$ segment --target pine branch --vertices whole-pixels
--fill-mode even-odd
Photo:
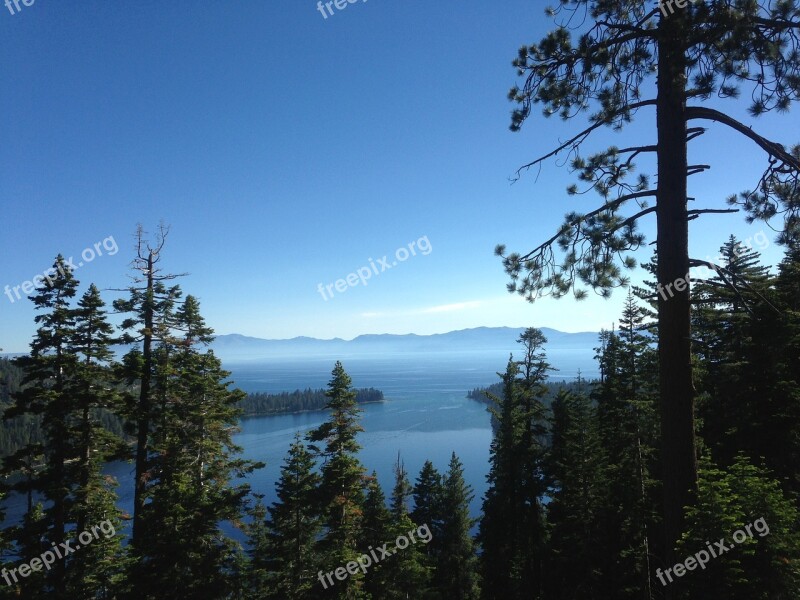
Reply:
[[[523,171],[527,171],[532,167],[556,155],[570,146],[573,150],[579,147],[592,132],[602,126],[612,122],[614,118],[628,111],[637,109],[646,106],[656,106],[656,99],[651,99],[634,103],[623,107],[597,120],[591,125],[552,151],[541,157],[518,168],[512,181],[516,181],[520,178]]]
[[[735,213],[739,212],[739,209],[696,209],[687,211],[687,215],[689,215],[689,220],[697,219],[701,214],[714,214]]]
[[[588,213],[569,223],[569,226],[576,226],[585,220],[608,210],[613,210],[617,208],[622,204],[630,200],[646,197],[655,197],[657,193],[653,190],[648,190],[624,195],[611,202],[608,203],[603,206]],[[525,261],[538,252],[551,245],[563,234],[563,227],[556,234],[536,248],[520,258],[521,261]]]
[[[717,110],[705,107],[692,106],[686,108],[686,120],[701,119],[720,122],[741,133],[752,140],[771,156],[778,159],[800,173],[800,161],[787,152],[782,145],[771,141],[758,134],[744,124],[733,118]]]

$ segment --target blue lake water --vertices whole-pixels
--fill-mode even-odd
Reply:
[[[491,432],[489,415],[484,405],[466,398],[467,391],[499,381],[497,372],[504,369],[509,356],[495,353],[464,352],[452,354],[382,356],[378,358],[339,357],[356,388],[373,387],[384,391],[385,402],[364,405],[361,421],[364,431],[358,438],[361,445],[360,459],[369,472],[376,470],[380,482],[388,496],[393,485],[393,468],[399,453],[412,483],[427,458],[442,472],[446,470],[452,452],[456,453],[464,464],[465,479],[473,488],[472,514],[477,516],[485,489]],[[274,485],[295,432],[306,432],[324,421],[326,412],[318,412],[244,418],[235,439],[245,458],[266,462],[267,466],[249,477],[254,492],[264,495],[268,504],[275,500]],[[326,387],[336,358],[318,357],[302,360],[242,362],[226,364],[237,387],[249,392],[274,392]],[[563,350],[549,353],[549,360],[561,370],[552,375],[553,380],[574,380],[579,368],[585,378],[597,376],[592,350]],[[106,470],[119,480],[119,505],[126,510],[132,510],[132,463],[112,463]],[[23,498],[13,496],[7,503],[7,523],[17,522],[25,508]]]

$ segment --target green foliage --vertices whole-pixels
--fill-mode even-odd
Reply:
[[[414,507],[410,514],[412,521],[419,527],[427,526],[431,533],[432,540],[423,547],[424,565],[432,571],[436,569],[442,553],[444,513],[443,498],[444,494],[443,479],[441,474],[434,466],[430,460],[426,460],[415,481],[412,492]],[[437,598],[432,594],[430,598]]]
[[[545,569],[545,597],[557,599],[589,597],[605,587],[602,566],[606,561],[609,540],[604,538],[603,515],[608,493],[607,462],[601,443],[596,409],[587,396],[563,391],[553,403],[551,447],[548,464],[552,490],[551,499],[547,506],[547,516],[550,532],[549,551]]]
[[[67,275],[39,296],[38,328],[30,356],[17,361],[0,361],[0,396],[17,449],[4,459],[0,500],[7,491],[23,494],[30,504],[20,524],[0,530],[0,546],[5,568],[31,561],[57,542],[104,522],[114,528],[45,572],[35,572],[10,586],[0,585],[0,598],[211,599],[255,598],[301,600],[328,598],[379,600],[507,599],[570,600],[577,598],[682,598],[794,600],[800,587],[800,519],[796,493],[800,487],[800,252],[791,247],[774,276],[759,264],[759,256],[731,239],[722,247],[722,269],[706,282],[696,282],[697,381],[702,393],[699,434],[704,438],[698,491],[676,551],[681,560],[760,521],[770,533],[755,534],[664,588],[659,578],[668,566],[661,561],[662,494],[657,361],[650,314],[629,295],[616,331],[602,331],[597,355],[601,380],[560,386],[546,380],[551,369],[543,352],[544,336],[532,327],[520,336],[521,360],[510,357],[499,384],[487,390],[494,424],[488,478],[477,539],[469,509],[473,494],[455,453],[444,476],[427,460],[412,486],[398,455],[389,507],[374,472],[368,477],[359,460],[360,404],[341,363],[336,363],[326,392],[328,419],[308,434],[308,447],[297,435],[281,469],[276,502],[267,508],[259,500],[248,510],[250,491],[243,479],[259,465],[241,459],[233,438],[245,394],[233,389],[219,359],[203,347],[213,338],[195,298],[167,287],[153,318],[147,438],[145,502],[140,542],[122,549],[123,516],[117,507],[116,482],[101,474],[105,462],[127,455],[127,447],[106,427],[105,415],[140,426],[141,406],[127,390],[138,390],[146,364],[143,351],[133,350],[116,366],[108,347],[114,340],[98,290],[92,286],[73,304],[77,283]],[[325,587],[319,578],[413,532],[417,539],[367,568]],[[247,551],[224,534],[223,523],[243,527],[249,536]],[[740,284],[734,291],[723,285],[732,276]],[[423,528],[432,534],[428,544],[420,538]],[[653,289],[639,295],[652,300]]]
[[[490,409],[497,424],[490,452],[489,489],[485,498],[478,540],[482,546],[481,571],[485,579],[483,598],[506,598],[539,597],[542,592],[542,571],[547,535],[543,502],[547,491],[545,468],[547,449],[547,409],[542,400],[548,389],[545,381],[551,368],[542,349],[547,340],[539,329],[529,328],[519,336],[523,359],[515,362],[510,356],[502,382],[501,395],[492,397],[496,405]]]
[[[415,532],[417,527],[410,517],[407,504],[412,489],[402,462],[399,457],[395,466],[395,481],[391,501],[390,520],[384,540],[396,543],[401,537],[409,542],[406,548],[397,547],[394,554],[384,562],[380,562],[381,574],[381,586],[372,593],[373,598],[382,598],[388,600],[401,600],[412,597],[421,598],[430,598],[433,592],[432,585],[432,569],[428,564],[423,548],[424,544],[415,538],[409,538],[409,532]]]
[[[718,555],[710,559],[706,567],[687,573],[680,582],[685,589],[684,598],[704,597],[713,600],[775,600],[795,598],[800,585],[800,515],[795,505],[782,491],[779,482],[771,478],[767,471],[751,464],[745,455],[738,455],[729,469],[720,469],[706,455],[702,461],[696,506],[688,508],[688,528],[678,545],[678,556],[691,556],[711,545]],[[717,540],[725,540],[728,551],[721,553],[716,545]]]
[[[797,289],[797,252],[789,249],[777,275],[772,277],[761,263],[758,253],[732,238],[721,249],[722,262],[720,274],[697,285],[698,308],[694,317],[699,365],[699,387],[703,392],[697,407],[702,420],[701,432],[715,459],[721,466],[730,466],[738,452],[744,452],[755,462],[763,461],[795,493],[800,492],[796,469],[800,455],[800,364],[797,351],[799,327]],[[725,286],[722,277],[735,283],[734,287]]]
[[[478,539],[481,546],[481,570],[483,577],[483,595],[487,598],[516,598],[520,592],[515,563],[520,557],[519,539],[517,533],[521,507],[520,457],[517,449],[523,427],[517,379],[520,366],[510,358],[503,377],[501,396],[490,395],[496,405],[490,408],[497,425],[490,449],[490,470],[487,478],[489,485],[483,504]]]
[[[659,525],[657,516],[660,512],[658,490],[652,474],[659,469],[656,449],[660,446],[657,413],[658,388],[655,384],[658,372],[655,351],[645,323],[646,312],[635,301],[633,294],[629,292],[621,318],[619,333],[602,333],[598,357],[601,371],[601,381],[591,393],[596,405],[598,439],[602,449],[605,491],[598,517],[602,525],[601,533],[605,539],[602,571],[605,575],[602,582],[606,594],[619,598],[638,598],[641,589],[650,589],[650,557],[657,544]]]
[[[654,217],[659,293],[673,285],[677,293],[658,298],[659,388],[662,437],[664,515],[663,557],[671,562],[671,545],[683,530],[684,506],[690,502],[697,483],[695,404],[691,339],[691,300],[689,288],[676,285],[697,262],[689,256],[689,222],[707,214],[744,211],[747,221],[764,220],[779,233],[778,242],[789,246],[800,239],[800,146],[788,147],[757,134],[750,126],[711,106],[698,104],[710,98],[738,98],[742,92],[751,98],[749,113],[753,118],[769,111],[785,112],[800,99],[800,7],[795,0],[770,0],[766,2],[630,2],[563,0],[547,12],[559,21],[539,42],[523,45],[512,63],[522,81],[508,92],[514,106],[510,128],[518,132],[537,105],[546,117],[557,114],[567,122],[584,115],[587,122],[548,152],[522,165],[517,174],[562,155],[580,183],[567,186],[566,195],[575,198],[592,191],[600,198],[591,209],[570,209],[554,234],[526,252],[508,252],[501,243],[495,250],[509,279],[507,289],[531,302],[548,295],[558,298],[572,292],[577,300],[586,297],[590,289],[604,298],[629,282],[625,272],[638,264],[633,253],[646,244],[640,226]],[[758,145],[765,155],[765,167],[753,188],[727,198],[729,209],[692,205],[688,178],[709,169],[709,164],[687,162],[689,143],[719,123]],[[588,153],[583,144],[603,126],[622,131],[636,117],[648,119],[650,136]],[[635,161],[652,156],[641,173]],[[641,568],[619,570],[638,574]]]
[[[254,599],[295,600],[307,600],[315,597],[314,586],[318,585],[316,568],[318,559],[315,553],[315,543],[320,530],[320,519],[314,501],[320,478],[315,471],[315,460],[301,440],[298,432],[281,469],[281,476],[276,486],[278,500],[268,510],[268,516],[265,520],[257,508],[255,515],[257,524],[251,532],[250,569],[255,576],[247,593]]]
[[[52,281],[37,290],[31,299],[40,312],[35,319],[39,326],[29,355],[15,361],[25,374],[14,396],[14,404],[5,411],[5,418],[23,418],[30,429],[27,443],[4,460],[3,471],[16,479],[11,489],[28,495],[29,510],[20,525],[10,530],[20,557],[29,562],[41,554],[48,539],[58,543],[72,537],[71,530],[81,533],[103,521],[119,526],[120,513],[115,505],[114,483],[101,473],[103,463],[126,454],[122,440],[104,428],[97,416],[116,407],[117,399],[110,365],[113,328],[107,323],[104,305],[95,286],[91,286],[74,308],[72,301],[79,285],[60,255],[55,260]],[[115,593],[122,570],[120,536],[111,536],[86,547],[85,551],[57,561],[52,568],[22,583],[25,593],[34,596],[42,594],[57,598],[73,598],[77,592],[90,595]],[[49,504],[33,506],[32,497],[38,491]],[[37,443],[33,430],[37,422],[40,426]]]
[[[748,111],[754,117],[773,110],[784,113],[800,96],[800,68],[797,62],[800,9],[796,2],[779,0],[763,4],[740,2],[735,4],[698,2],[680,8],[667,1],[654,8],[642,2],[626,3],[565,0],[549,13],[564,20],[537,43],[523,45],[512,63],[523,82],[511,88],[507,97],[514,103],[510,128],[518,132],[537,104],[546,118],[556,114],[570,122],[585,114],[589,125],[552,152],[523,166],[516,175],[565,150],[575,153],[568,164],[582,185],[572,184],[566,190],[568,197],[594,190],[603,200],[594,211],[570,211],[554,236],[527,254],[507,253],[503,244],[495,249],[511,279],[508,288],[532,301],[544,295],[562,296],[572,290],[579,299],[587,295],[580,283],[607,297],[613,288],[628,284],[624,271],[637,265],[630,253],[641,247],[646,239],[638,230],[639,223],[656,210],[645,203],[656,196],[649,173],[636,173],[635,158],[654,151],[663,162],[662,147],[643,142],[622,148],[614,146],[582,157],[578,151],[584,142],[602,125],[622,130],[640,113],[650,114],[646,107],[664,107],[671,99],[662,92],[646,97],[660,68],[676,78],[672,96],[694,103],[715,96],[736,99],[746,86],[752,100]],[[800,173],[800,147],[786,148],[759,138],[774,163],[767,168],[757,188],[730,198],[729,202],[746,210],[749,221],[784,216],[780,242],[789,244],[798,234],[797,178]],[[717,110],[691,107],[672,124],[676,131],[686,131],[690,119],[722,122],[750,138],[747,128],[733,119],[716,119]],[[682,136],[681,144],[705,132],[701,129]],[[563,254],[560,263],[555,250]],[[688,176],[685,166],[680,176]]]
[[[107,322],[105,306],[96,287],[92,285],[79,301],[75,314],[75,335],[68,350],[79,358],[75,376],[69,383],[68,388],[72,396],[76,415],[70,428],[70,437],[75,440],[74,447],[77,459],[68,466],[68,477],[77,483],[73,500],[69,508],[70,520],[76,523],[76,531],[83,532],[103,522],[106,529],[111,528],[114,533],[105,533],[72,557],[67,574],[67,593],[70,598],[80,595],[103,597],[113,596],[123,582],[123,575],[126,564],[122,557],[121,512],[116,506],[116,480],[101,473],[106,462],[127,458],[128,448],[120,437],[108,431],[97,417],[102,411],[111,413],[120,407],[121,399],[115,388],[112,360],[113,327]]]
[[[337,360],[326,394],[329,399],[327,407],[330,411],[329,419],[308,434],[311,450],[325,461],[321,469],[322,481],[319,490],[319,496],[324,532],[319,543],[323,571],[328,572],[357,559],[360,539],[362,534],[364,502],[364,469],[356,455],[361,448],[356,439],[357,434],[363,430],[358,421],[361,412],[355,401],[355,394],[351,388],[351,379]],[[355,599],[363,597],[363,574],[356,574],[326,590],[322,595],[327,598]]]
[[[288,413],[321,410],[325,408],[327,401],[325,390],[314,390],[308,388],[304,390],[296,390],[292,392],[283,392],[274,394],[261,392],[248,394],[238,405],[246,416],[255,415]],[[370,403],[383,401],[384,397],[382,392],[373,388],[364,388],[355,390],[355,399],[358,404]]]
[[[473,497],[471,487],[464,481],[462,463],[453,452],[448,470],[443,479],[442,498],[441,552],[439,556],[436,578],[437,585],[442,598],[458,598],[462,600],[477,600],[480,596],[478,565],[475,545],[470,533],[474,522],[469,513],[469,504]]]
[[[235,404],[245,395],[241,391],[229,389],[229,374],[211,351],[201,352],[196,346],[210,343],[213,333],[200,316],[199,305],[193,296],[188,297],[169,319],[171,336],[156,349],[156,378],[157,417],[151,436],[150,481],[147,490],[148,503],[143,514],[143,542],[135,547],[137,593],[147,598],[157,598],[166,593],[175,598],[190,598],[205,594],[214,597],[225,597],[236,585],[230,576],[238,559],[238,547],[221,532],[220,523],[239,522],[244,515],[250,485],[232,480],[245,476],[262,465],[235,457],[242,450],[231,441],[240,413]]]
[[[377,478],[377,473],[373,472],[366,482],[366,495],[363,516],[361,550],[362,554],[368,554],[372,548],[379,547],[391,538],[392,517],[386,505],[386,498]],[[379,562],[371,566],[365,577],[364,589],[371,598],[379,598],[388,585],[389,577],[386,571],[389,562]]]

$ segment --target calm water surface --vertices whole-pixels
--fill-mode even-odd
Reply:
[[[385,402],[364,405],[361,421],[364,431],[358,438],[362,447],[360,459],[369,472],[376,470],[380,482],[388,496],[393,485],[393,467],[399,454],[412,482],[427,458],[441,471],[446,470],[452,452],[456,453],[464,464],[465,479],[473,488],[472,514],[477,516],[486,484],[491,433],[489,416],[484,405],[466,398],[466,391],[498,381],[496,372],[504,369],[509,357],[477,352],[465,352],[457,355],[396,355],[370,359],[339,357],[356,387],[374,387],[384,392]],[[322,423],[327,413],[318,412],[243,418],[235,442],[242,447],[244,458],[266,462],[267,466],[249,477],[254,492],[264,495],[268,504],[275,500],[274,484],[295,432],[304,433]],[[328,356],[294,361],[279,361],[226,364],[237,386],[248,392],[277,392],[297,389],[326,387],[336,359]],[[585,378],[595,376],[592,352],[571,350],[553,354],[548,359],[561,370],[553,375],[553,380],[573,379],[580,367]],[[106,470],[119,480],[120,507],[132,510],[132,463],[112,463]],[[7,524],[18,520],[24,510],[23,498],[13,497],[8,502]]]

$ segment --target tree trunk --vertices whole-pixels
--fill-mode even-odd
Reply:
[[[142,516],[145,503],[148,463],[148,443],[150,424],[150,395],[152,364],[152,346],[154,311],[154,257],[151,251],[148,256],[147,281],[144,308],[143,363],[138,408],[135,487],[134,494],[134,514],[132,532],[132,542],[134,546],[141,541],[142,529]]]
[[[685,23],[684,11],[679,10],[661,21],[658,48],[658,89],[657,112],[658,140],[657,243],[659,368],[666,551],[665,568],[676,564],[674,546],[683,529],[684,507],[692,502],[697,475],[694,426],[694,388],[692,378],[690,328],[690,300],[687,277],[689,269],[687,204],[687,143],[685,109],[686,105],[686,59],[682,40]],[[670,598],[675,590],[668,588],[666,592]]]

